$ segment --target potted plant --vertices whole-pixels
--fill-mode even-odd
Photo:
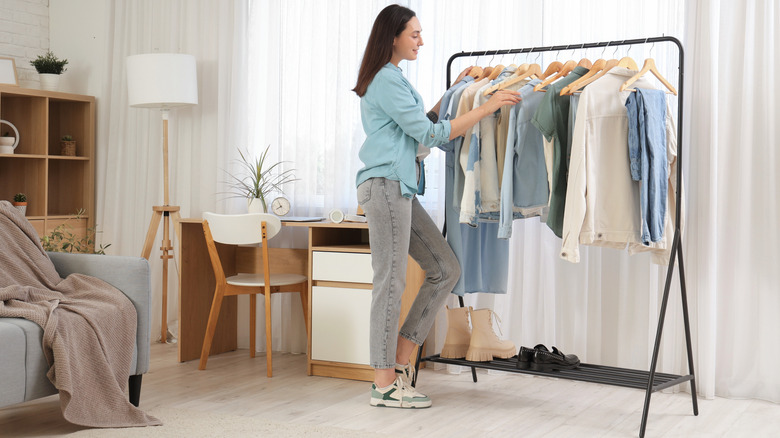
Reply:
[[[75,218],[70,218],[56,227],[48,234],[41,237],[40,241],[44,251],[93,254],[106,255],[105,251],[111,244],[103,244],[97,245],[97,234],[102,232],[98,231],[97,225],[86,229],[85,233],[76,234],[73,229],[68,223],[71,219],[81,220],[85,213],[82,208],[76,212]]]
[[[254,160],[250,159],[249,154],[239,150],[240,160],[238,160],[242,171],[240,175],[228,174],[231,178],[229,185],[231,193],[236,197],[247,198],[249,212],[268,212],[269,194],[275,192],[283,194],[282,185],[298,180],[294,177],[294,169],[282,170],[280,166],[283,162],[278,162],[271,164],[267,162],[267,156],[270,149],[270,144],[261,155]]]
[[[27,204],[27,196],[23,193],[18,193],[14,195],[12,204],[23,213],[24,216],[26,214]]]
[[[61,155],[68,156],[76,156],[76,143],[71,135],[64,135],[61,139]]]
[[[65,65],[69,63],[67,59],[59,59],[50,49],[44,55],[40,55],[30,63],[36,70],[39,74],[39,78],[41,86],[44,90],[55,91],[58,89],[60,75],[66,71]]]

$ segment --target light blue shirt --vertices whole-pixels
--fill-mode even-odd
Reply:
[[[367,137],[360,150],[359,157],[365,166],[357,172],[356,182],[357,186],[370,178],[381,177],[401,182],[401,194],[405,197],[410,198],[417,193],[416,159],[418,144],[431,148],[448,143],[451,130],[450,121],[444,120],[434,124],[427,118],[421,96],[403,75],[402,70],[391,63],[387,63],[375,76],[361,100],[361,116],[363,127]]]
[[[549,193],[546,164],[544,154],[542,133],[531,123],[531,119],[542,100],[544,92],[533,92],[533,87],[542,82],[538,79],[534,79],[520,89],[521,101],[512,108],[510,112],[506,151],[501,188],[500,225],[498,237],[502,239],[510,239],[512,232],[512,223],[514,219],[538,216],[547,204]]]
[[[630,93],[626,101],[628,125],[628,142],[631,176],[634,181],[639,181],[639,196],[642,225],[641,240],[646,245],[663,240],[664,234],[668,186],[668,173],[666,126],[666,97],[662,90],[649,89],[637,87],[637,93]]]
[[[451,293],[462,296],[467,293],[485,293],[504,294],[507,290],[509,249],[508,240],[497,240],[498,223],[484,223],[475,228],[459,222],[460,197],[463,191],[463,177],[456,178],[456,174],[460,172],[460,166],[457,161],[464,138],[460,136],[441,148],[445,151],[446,162],[445,173],[445,212],[447,232],[446,237],[449,244],[459,261],[461,268],[461,277]],[[474,80],[467,76],[465,81],[456,84],[446,112],[442,106],[443,118],[448,119],[453,117],[463,92]]]

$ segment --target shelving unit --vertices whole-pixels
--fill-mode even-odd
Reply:
[[[11,200],[14,194],[22,192],[28,195],[27,217],[40,236],[46,234],[67,220],[73,234],[82,235],[94,224],[95,197],[94,192],[95,116],[95,98],[91,96],[21,88],[0,84],[0,118],[14,124],[19,131],[19,144],[14,154],[0,154],[0,199]],[[60,138],[67,133],[77,141],[76,156],[64,156],[60,154]],[[77,218],[77,212],[82,210],[83,214]]]

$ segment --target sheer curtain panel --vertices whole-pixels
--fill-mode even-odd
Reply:
[[[245,89],[248,73],[246,63],[246,5],[244,1],[174,0],[114,0],[111,7],[110,46],[110,89],[107,102],[98,106],[98,120],[108,120],[108,129],[98,131],[98,143],[104,145],[98,156],[97,200],[101,207],[96,221],[103,232],[103,240],[112,244],[112,251],[128,255],[140,255],[153,206],[162,204],[162,123],[159,111],[128,107],[125,62],[127,55],[158,52],[188,53],[195,56],[197,65],[199,105],[171,111],[169,124],[170,196],[172,205],[180,205],[182,217],[200,217],[203,211],[229,208],[221,195],[224,170],[235,157],[235,145],[246,144],[247,129]],[[163,232],[159,230],[150,259],[153,293],[153,333],[159,333],[161,304],[161,269],[159,243]],[[167,319],[173,336],[177,334],[178,281],[175,263],[171,263],[169,277],[169,303]],[[175,257],[178,257],[178,243],[171,229]]]

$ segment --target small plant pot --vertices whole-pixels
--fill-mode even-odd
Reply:
[[[61,141],[61,155],[66,156],[75,156],[76,154],[76,141]]]
[[[247,207],[248,213],[267,213],[266,209],[262,207],[263,205],[262,201],[258,198],[247,198]]]
[[[12,202],[13,206],[20,210],[23,215],[26,215],[27,204],[29,203],[25,202]]]
[[[52,91],[58,91],[60,79],[60,75],[56,74],[46,73],[39,73],[39,79],[40,85],[43,90]]]

